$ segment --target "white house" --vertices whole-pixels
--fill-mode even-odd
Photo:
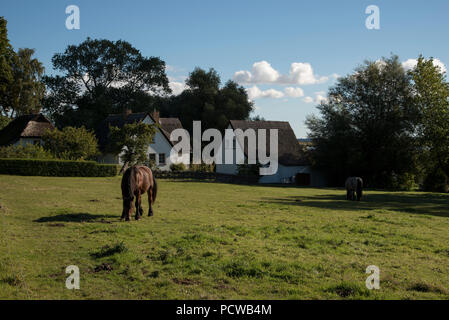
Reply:
[[[267,143],[267,149],[266,153],[270,154],[269,139],[269,129],[278,129],[278,169],[276,174],[260,176],[259,183],[295,183],[299,185],[312,186],[318,187],[325,186],[326,182],[324,176],[319,172],[311,168],[310,164],[303,154],[297,139],[289,123],[281,121],[257,121],[231,120],[229,124],[228,128],[233,130],[240,129],[244,132],[248,129],[253,129],[256,131],[262,129],[266,129]],[[221,148],[228,149],[232,148],[235,155],[239,150],[247,160],[248,150],[247,141],[243,147],[239,140],[234,138],[233,143],[226,143],[224,138]],[[238,175],[238,166],[234,157],[234,163],[230,164],[216,164],[216,173]],[[256,153],[258,152],[256,146]]]
[[[0,146],[17,145],[38,144],[42,144],[42,137],[46,130],[52,130],[55,128],[51,122],[42,114],[31,114],[20,116],[11,121],[7,126],[0,131]]]
[[[158,169],[165,171],[170,170],[170,166],[172,163],[170,159],[170,153],[174,144],[170,139],[171,132],[176,129],[182,128],[182,124],[178,118],[159,118],[159,112],[147,113],[132,113],[128,110],[122,114],[109,115],[102,123],[97,131],[97,135],[99,142],[100,150],[104,150],[108,142],[107,139],[109,132],[109,126],[123,127],[126,124],[140,122],[151,125],[157,123],[156,130],[153,141],[148,147],[147,153],[149,161],[154,161]],[[98,161],[102,163],[113,164],[123,164],[120,159],[120,155],[115,155],[105,152],[99,157]],[[184,158],[183,163],[187,166],[189,163],[189,155]]]

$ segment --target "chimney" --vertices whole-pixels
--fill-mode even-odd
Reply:
[[[159,124],[160,113],[154,109],[152,113],[151,114],[152,118],[154,119],[155,123]]]
[[[131,113],[132,115],[132,111],[131,109],[125,108],[123,111],[123,118],[126,119]]]

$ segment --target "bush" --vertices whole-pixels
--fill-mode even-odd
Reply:
[[[444,172],[439,168],[435,168],[435,169],[430,171],[425,177],[423,184],[423,189],[426,191],[443,192],[447,192],[449,191],[448,178]]]
[[[52,153],[57,158],[67,160],[82,160],[91,159],[98,154],[98,146],[94,133],[84,128],[65,127],[63,130],[49,130],[43,135],[42,139],[44,143],[44,148]]]
[[[199,164],[190,164],[189,167],[189,171],[200,172],[215,172],[215,164],[208,164],[203,163]]]
[[[93,161],[76,161],[58,160],[22,159],[0,159],[0,174],[7,174],[31,176],[47,176],[96,177],[116,176],[119,168],[115,165],[99,164]]]
[[[28,144],[24,146],[22,145],[13,146],[15,145],[10,146],[0,147],[0,158],[16,158],[37,159],[54,159],[54,157],[50,152],[46,150],[41,146],[39,145]]]
[[[186,169],[186,167],[184,163],[180,163],[176,164],[174,163],[170,165],[170,170],[174,172],[178,172],[185,171]]]
[[[401,175],[394,175],[392,176],[391,187],[395,190],[406,191],[410,191],[416,188],[417,187],[416,182],[416,178],[414,174],[409,173],[405,173]]]

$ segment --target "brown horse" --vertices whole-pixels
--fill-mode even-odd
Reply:
[[[143,212],[141,204],[141,195],[146,192],[148,193],[149,207],[148,216],[152,216],[153,214],[152,204],[155,202],[157,193],[157,184],[151,169],[145,166],[136,165],[131,167],[126,170],[122,178],[121,186],[123,201],[123,209],[121,219],[130,220],[133,209],[133,201],[135,196],[135,205],[136,209],[135,218],[137,220],[142,216]]]

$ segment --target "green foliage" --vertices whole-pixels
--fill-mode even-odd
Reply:
[[[200,172],[215,172],[215,164],[208,164],[203,163],[199,164],[190,164],[189,167],[189,171]]]
[[[425,191],[442,192],[449,192],[449,178],[441,168],[435,167],[437,168],[432,168],[426,173],[423,184],[423,188]]]
[[[56,158],[67,160],[82,160],[91,159],[98,154],[98,147],[95,135],[90,131],[83,127],[79,128],[70,127],[66,127],[61,130],[56,129],[54,130],[48,130],[42,137],[45,149],[50,151]]]
[[[11,120],[9,117],[5,116],[4,116],[0,114],[0,130],[1,130],[8,125]]]
[[[185,171],[186,169],[186,167],[184,163],[176,163],[178,164],[172,163],[170,166],[170,170],[174,172],[178,172]]]
[[[420,155],[428,173],[426,179],[425,188],[429,190],[444,190],[444,177],[449,176],[449,83],[446,82],[445,75],[440,68],[433,65],[433,59],[425,59],[420,55],[416,68],[410,72],[413,79],[415,94],[414,96],[415,102],[419,109],[421,117],[421,122],[418,130],[421,146]],[[434,186],[428,185],[432,182],[436,182]]]
[[[405,173],[401,175],[392,174],[391,178],[391,182],[389,184],[394,190],[409,191],[411,191],[417,188],[416,177],[414,174],[409,173]]]
[[[71,177],[100,177],[115,176],[117,173],[117,165],[111,165],[99,164],[93,161],[73,161],[59,160],[23,159],[0,159],[0,174],[7,174],[31,176],[48,176]]]
[[[155,133],[155,129],[154,125],[149,125],[142,123],[134,123],[130,124],[125,124],[122,128],[114,127],[110,127],[108,151],[116,155],[120,154],[121,159],[124,165],[144,164],[148,163],[147,149],[152,140],[152,138]]]
[[[12,68],[11,64],[14,52],[7,36],[7,22],[5,18],[0,16],[0,111],[5,114],[8,111],[5,105],[7,105],[7,97],[9,89],[13,79],[12,74]]]
[[[362,176],[367,186],[376,187],[393,187],[386,182],[391,181],[390,177],[395,174],[401,176],[407,173],[411,174],[416,171],[416,161],[417,153],[414,132],[419,119],[417,109],[413,99],[413,90],[410,76],[404,70],[397,56],[375,62],[367,62],[362,66],[356,69],[353,74],[340,78],[335,86],[329,90],[329,101],[321,104],[317,107],[320,112],[320,117],[312,116],[307,119],[306,123],[310,131],[309,137],[313,139],[314,146],[312,154],[315,163],[328,174],[333,185],[342,185],[347,176]]]
[[[4,106],[15,115],[19,115],[28,114],[34,112],[38,112],[41,108],[41,100],[43,99],[45,91],[45,86],[42,80],[44,72],[43,64],[36,59],[31,57],[35,54],[35,50],[26,48],[24,49],[19,49],[12,59],[12,70],[13,80],[8,89],[7,102]]]
[[[58,127],[83,125],[90,129],[95,129],[110,113],[120,113],[126,108],[138,110],[149,106],[156,99],[147,92],[162,94],[171,92],[168,79],[165,73],[165,62],[156,57],[145,57],[129,43],[123,40],[113,41],[102,39],[88,39],[78,45],[69,45],[64,52],[55,54],[52,59],[53,66],[61,75],[45,77],[45,82],[49,91],[44,100],[45,109],[55,121]],[[120,86],[115,85],[120,82]]]
[[[53,154],[47,150],[45,150],[41,145],[26,144],[25,146],[21,145],[14,146],[16,145],[0,147],[0,158],[10,158],[31,159],[53,159],[55,158]]]

